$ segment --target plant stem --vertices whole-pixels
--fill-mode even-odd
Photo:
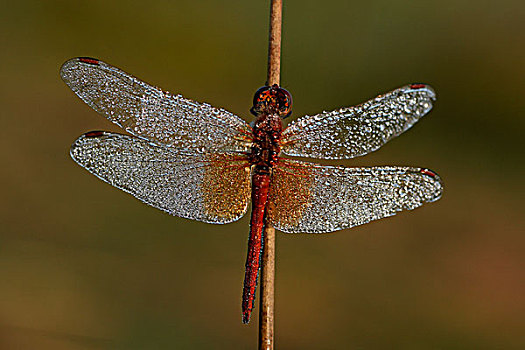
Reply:
[[[268,64],[267,85],[280,84],[280,67],[281,45],[281,36],[282,14],[282,6],[283,0],[271,0],[270,27],[268,59]]]

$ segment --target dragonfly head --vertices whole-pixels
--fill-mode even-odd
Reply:
[[[256,116],[263,114],[276,113],[283,119],[289,116],[292,110],[292,97],[290,93],[276,84],[269,86],[265,86],[258,89],[254,96],[253,102],[253,106],[249,111]]]

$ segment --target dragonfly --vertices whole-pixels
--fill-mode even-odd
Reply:
[[[258,275],[260,268],[264,226],[268,224],[285,233],[327,233],[357,226],[438,200],[443,193],[443,183],[436,173],[426,168],[405,166],[351,167],[323,165],[299,160],[294,156],[330,160],[351,159],[376,150],[411,127],[432,109],[436,94],[429,85],[417,83],[404,86],[358,105],[301,117],[283,127],[283,120],[291,115],[292,95],[279,85],[265,86],[256,91],[250,111],[256,119],[250,124],[226,110],[166,92],[98,59],[79,57],[66,61],[60,71],[61,77],[74,93],[97,112],[125,130],[128,134],[94,131],[83,134],[71,146],[70,154],[74,161],[98,178],[171,215],[213,224],[224,224],[236,221],[246,213],[251,201],[251,220],[242,301],[242,322],[248,324],[254,304]]]

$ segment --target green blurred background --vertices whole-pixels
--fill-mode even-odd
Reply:
[[[419,165],[436,170],[445,180],[445,194],[439,202],[364,226],[327,235],[277,235],[276,347],[284,349],[525,349],[525,222],[524,214],[525,5],[522,0],[480,1],[337,1],[285,0],[282,66],[282,85],[294,94],[294,116],[355,104],[409,82],[427,82],[437,90],[438,100],[432,113],[407,133],[369,156],[339,163],[347,165]],[[254,349],[257,341],[257,311],[251,325],[241,325],[240,297],[248,229],[248,217],[230,225],[217,226],[171,217],[102,182],[76,165],[68,155],[70,143],[80,134],[93,129],[119,130],[80,101],[59,78],[58,69],[68,57],[95,56],[162,88],[227,109],[250,120],[248,111],[253,93],[265,81],[269,1],[87,1],[33,1],[3,2],[0,12],[0,156],[2,160],[0,218],[0,349]]]

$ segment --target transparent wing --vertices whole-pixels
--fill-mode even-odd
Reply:
[[[439,199],[443,190],[443,185],[438,175],[427,169],[408,167],[392,167],[349,168],[332,166],[323,166],[310,163],[281,159],[273,171],[269,197],[269,214],[274,226],[281,231],[289,233],[325,233],[348,228],[393,215],[400,211],[414,209],[425,203]]]
[[[62,78],[77,95],[92,108],[133,135],[158,143],[177,147],[183,149],[199,149],[207,151],[236,151],[247,152],[250,148],[252,130],[244,121],[230,112],[184,98],[180,95],[172,95],[146,83],[110,65],[98,60],[89,58],[74,58],[63,64],[60,73]]]
[[[250,180],[249,165],[246,159],[236,154],[216,154],[210,155],[178,151],[171,147],[159,146],[142,139],[130,136],[97,131],[85,134],[76,140],[71,148],[71,156],[79,164],[90,172],[104,181],[131,194],[145,203],[174,215],[210,223],[227,223],[239,219],[246,212],[250,196]]]
[[[402,87],[357,106],[344,108],[311,116],[306,115],[291,123],[282,134],[283,139],[282,152],[289,155],[329,159],[346,159],[361,156],[378,149],[388,141],[407,130],[432,109],[432,103],[435,99],[435,93],[430,86],[422,84],[413,84]]]

